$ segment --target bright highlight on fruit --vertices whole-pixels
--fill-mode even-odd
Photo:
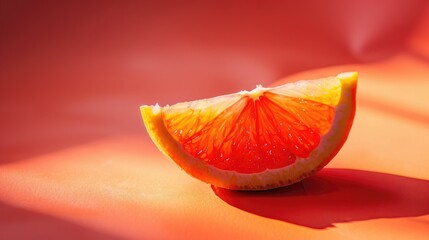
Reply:
[[[357,78],[357,72],[346,72],[336,76],[313,80],[304,80],[272,88],[264,88],[260,85],[251,91],[243,91],[233,94],[206,99],[180,103],[170,106],[161,107],[157,105],[140,107],[145,125],[153,141],[161,151],[172,159],[189,174],[205,182],[224,188],[242,190],[264,190],[292,184],[312,175],[326,165],[338,152],[346,140],[354,119]]]

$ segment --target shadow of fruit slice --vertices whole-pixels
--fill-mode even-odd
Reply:
[[[381,218],[392,218],[420,216],[429,214],[429,181],[389,174],[349,169],[331,169],[327,168],[320,171],[317,175],[290,186],[266,191],[255,192],[235,191],[216,187],[212,187],[215,194],[227,203],[242,210],[258,215],[316,229],[331,227],[336,223],[350,222]]]

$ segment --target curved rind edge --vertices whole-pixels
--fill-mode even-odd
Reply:
[[[140,109],[146,128],[151,138],[161,152],[170,158],[189,174],[203,181],[218,187],[237,190],[265,190],[289,185],[315,174],[319,170],[329,163],[332,158],[337,154],[345,142],[347,138],[353,122],[356,108],[356,93],[358,74],[357,72],[339,73],[336,77],[341,81],[342,89],[340,101],[335,110],[336,114],[331,129],[336,129],[336,131],[330,131],[322,137],[319,146],[305,159],[297,159],[295,163],[289,166],[279,169],[272,169],[258,173],[246,174],[233,171],[228,171],[219,169],[189,155],[182,148],[173,138],[165,127],[162,117],[162,111],[153,111],[155,106],[141,106]]]

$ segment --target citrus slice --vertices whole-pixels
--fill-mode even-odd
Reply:
[[[258,85],[253,91],[242,91],[237,93],[162,107],[145,105],[140,107],[144,123],[150,136],[159,149],[173,160],[189,174],[205,182],[224,188],[246,190],[259,190],[275,188],[295,183],[315,173],[328,163],[338,152],[346,140],[354,119],[357,78],[357,72],[348,72],[332,77],[314,80],[304,80],[272,88],[264,88]]]

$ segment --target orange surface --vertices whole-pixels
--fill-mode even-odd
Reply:
[[[429,234],[429,91],[428,12],[425,1],[388,1],[378,4],[367,1],[330,1],[326,5],[305,1],[294,3],[247,4],[244,8],[242,3],[180,4],[153,2],[139,5],[79,3],[48,5],[15,1],[3,3],[1,8],[0,89],[0,239],[125,239],[221,239],[227,237],[253,239],[426,239]],[[287,75],[286,81],[304,78],[315,78],[351,70],[359,71],[360,77],[356,118],[349,139],[335,159],[317,176],[290,187],[259,193],[237,192],[213,188],[187,175],[158,151],[147,136],[139,114],[138,105],[159,102],[163,104],[208,97],[251,88],[260,83],[266,85]]]

